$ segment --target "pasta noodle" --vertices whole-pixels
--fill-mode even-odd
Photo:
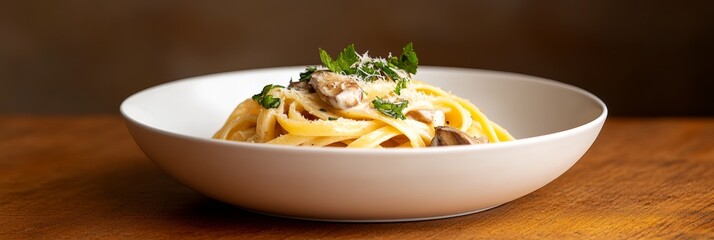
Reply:
[[[214,134],[212,138],[246,142],[299,146],[365,148],[423,147],[462,144],[442,133],[457,133],[469,144],[488,142],[493,143],[515,140],[506,130],[490,120],[475,106],[468,101],[427,83],[411,79],[409,73],[416,73],[416,65],[418,61],[410,43],[405,47],[401,57],[377,58],[357,54],[352,45],[348,46],[334,62],[323,49],[320,56],[326,68],[307,67],[299,82],[292,82],[288,88],[275,85],[266,85],[262,92],[240,103],[229,116],[223,127]]]
[[[317,97],[317,93],[285,88],[273,88],[268,93],[280,99],[281,103],[277,108],[265,109],[252,99],[248,99],[238,105],[220,130],[215,134],[213,138],[239,141],[300,146],[335,146],[364,148],[387,147],[425,147],[434,138],[434,123],[426,123],[410,118],[403,120],[389,117],[370,107],[366,104],[346,110],[335,109]],[[392,97],[408,100],[411,105],[402,111],[408,113],[419,110],[439,110],[445,113],[444,123],[466,132],[475,137],[486,136],[489,142],[495,143],[514,139],[506,130],[491,121],[476,107],[467,100],[460,98],[434,86],[413,79],[408,87],[402,90],[401,95]],[[361,83],[361,87],[368,93],[366,103],[370,102],[378,94],[389,95],[394,83],[386,81]]]

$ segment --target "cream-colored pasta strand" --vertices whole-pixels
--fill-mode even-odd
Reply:
[[[387,125],[371,132],[358,138],[347,146],[349,148],[356,148],[354,147],[363,148],[373,148],[377,146],[395,136],[396,136],[402,133],[391,126]]]
[[[441,89],[413,79],[408,88],[402,90],[402,95],[396,95],[393,91],[394,81],[377,81],[364,84],[365,96],[363,105],[347,110],[334,110],[313,92],[281,88],[272,89],[268,94],[281,100],[281,104],[276,108],[265,108],[252,99],[248,99],[237,106],[227,119],[223,127],[214,134],[214,138],[240,141],[301,146],[340,146],[372,148],[395,147],[425,147],[434,136],[434,122],[422,122],[412,119],[397,119],[383,114],[374,109],[369,102],[376,97],[380,96],[391,101],[407,100],[410,104],[404,112],[423,110],[444,112],[446,116],[439,124],[445,123],[458,128],[473,136],[487,136],[490,142],[510,141],[514,139],[505,129],[490,120],[475,106],[467,100],[453,95]]]

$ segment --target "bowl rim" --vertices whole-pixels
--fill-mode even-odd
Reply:
[[[195,76],[167,82],[152,86],[132,94],[122,101],[119,107],[120,112],[125,120],[133,124],[157,133],[186,140],[214,144],[229,147],[244,147],[260,149],[270,151],[306,152],[331,154],[338,153],[346,153],[360,155],[370,155],[374,154],[385,155],[422,154],[431,154],[447,152],[451,153],[478,150],[496,150],[504,148],[510,148],[544,142],[572,135],[603,124],[608,114],[608,108],[602,100],[593,94],[583,89],[573,85],[541,77],[518,73],[483,69],[441,66],[419,66],[423,69],[445,71],[476,72],[487,75],[498,75],[506,77],[515,78],[520,81],[524,81],[541,84],[545,84],[554,87],[564,89],[578,93],[595,102],[601,109],[601,113],[593,119],[578,126],[560,131],[493,144],[462,145],[432,148],[427,147],[421,148],[390,148],[380,149],[358,148],[340,148],[300,146],[291,146],[231,141],[188,135],[157,128],[134,119],[127,111],[128,105],[133,98],[156,89],[192,81],[204,81],[218,76],[242,73],[276,71],[303,68],[308,65],[257,68],[215,73]]]

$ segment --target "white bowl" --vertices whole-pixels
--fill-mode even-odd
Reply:
[[[356,149],[297,147],[235,142],[209,139],[238,103],[258,92],[268,83],[286,85],[291,78],[296,80],[305,67],[285,67],[232,72],[197,77],[163,84],[144,90],[129,97],[121,104],[121,111],[135,140],[148,157],[161,168],[187,186],[210,197],[253,211],[296,218],[338,221],[395,221],[418,220],[456,216],[485,210],[519,198],[549,183],[570,168],[587,150],[596,138],[606,118],[608,108],[597,97],[579,88],[546,79],[518,74],[470,69],[438,67],[420,67],[415,79],[426,81],[469,99],[492,119],[510,131],[518,140],[504,143],[417,149]]]

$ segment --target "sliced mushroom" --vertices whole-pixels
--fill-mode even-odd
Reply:
[[[363,97],[363,91],[358,84],[356,80],[348,76],[343,75],[328,71],[316,71],[311,76],[309,83],[318,94],[321,99],[337,109],[348,109],[359,105]]]
[[[426,124],[432,124],[432,126],[440,126],[445,124],[445,113],[441,110],[431,110],[424,109],[420,110],[414,110],[407,113],[406,116],[418,121],[422,122]]]
[[[435,134],[430,144],[431,147],[438,146],[466,145],[476,144],[487,143],[488,139],[483,136],[475,138],[460,130],[453,127],[447,126],[439,126],[435,128]]]

